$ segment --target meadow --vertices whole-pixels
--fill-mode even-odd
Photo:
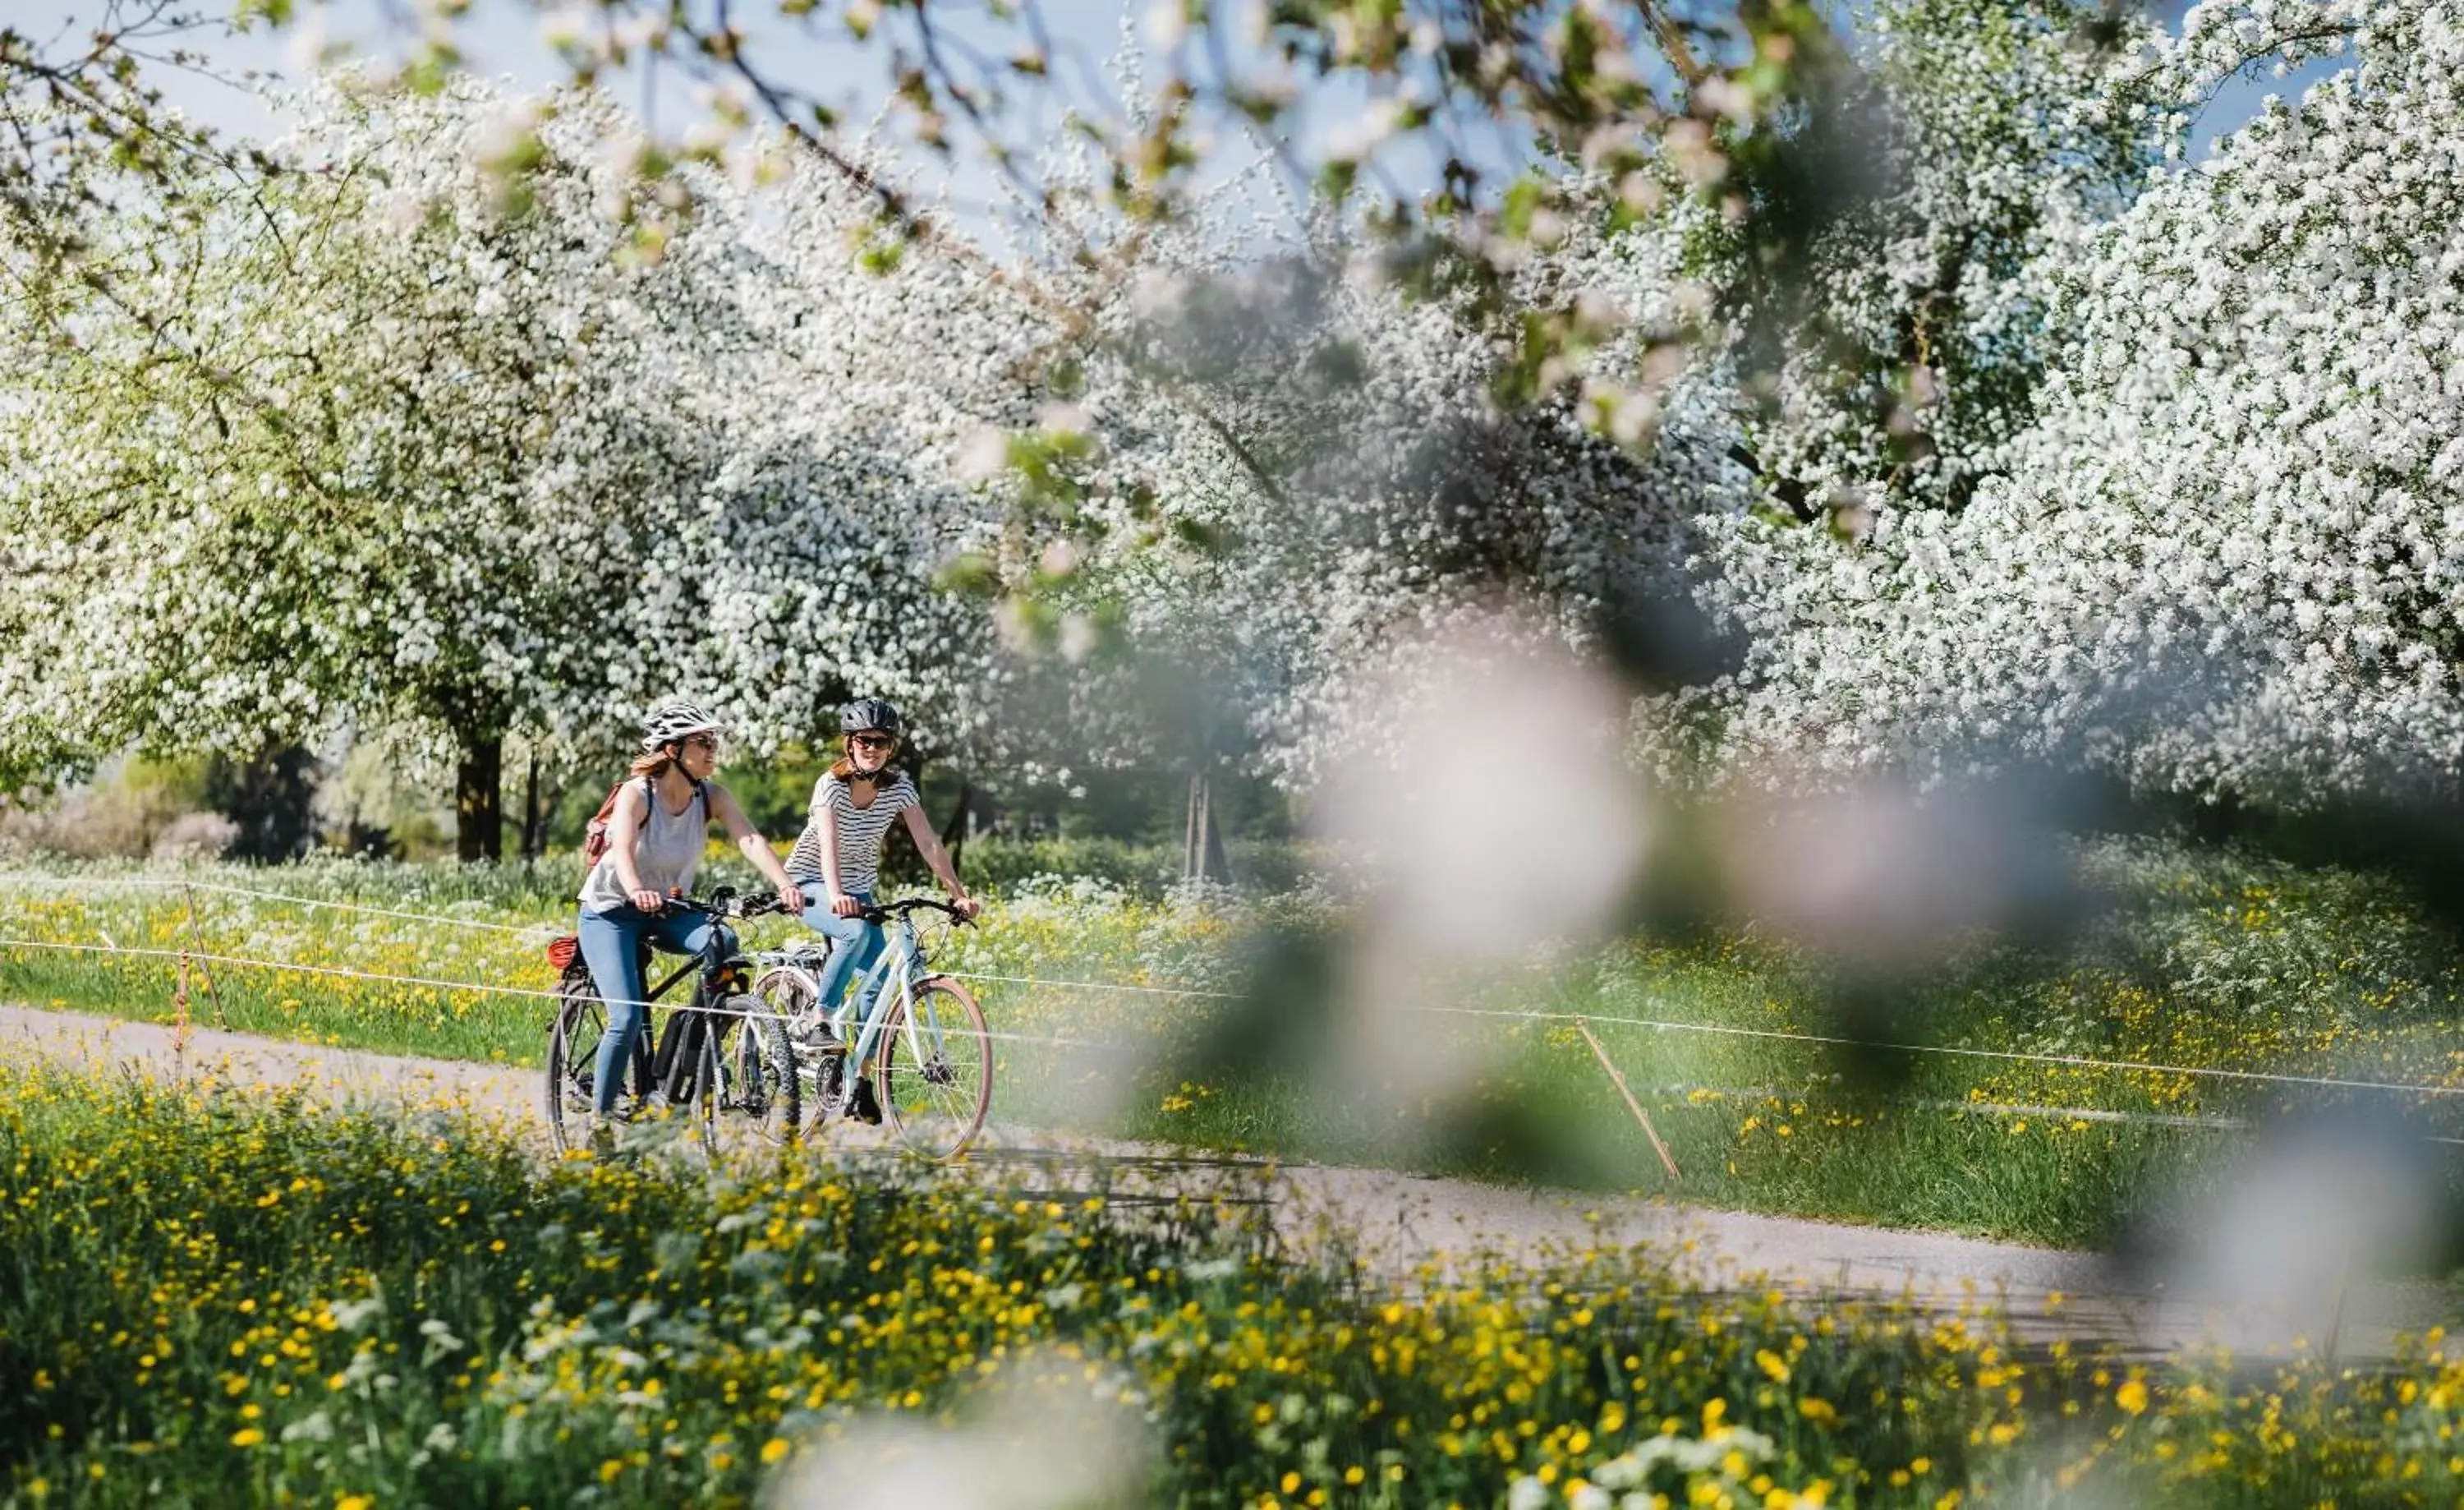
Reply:
[[[1801,1310],[1774,1293],[1690,1288],[1645,1252],[1570,1251],[1541,1268],[1434,1260],[1400,1287],[1373,1287],[1340,1262],[1278,1258],[1233,1206],[1155,1206],[891,1168],[862,1172],[789,1156],[765,1163],[542,1161],[516,1133],[439,1107],[337,1117],[306,1087],[275,1096],[0,1064],[0,1505],[822,1504],[848,1492],[931,1504],[972,1483],[985,1504],[1614,1507],[2151,1503],[2449,1504],[2464,1490],[2464,1369],[2434,1334],[2384,1370],[2204,1356],[2155,1366],[2013,1344],[1990,1317],[1849,1303]]]
[[[2148,1193],[2194,1183],[2270,1118],[2365,1111],[2403,1140],[2456,1136],[2464,1070],[2457,953],[2398,887],[2376,876],[2138,841],[2083,844],[2076,865],[2106,905],[2059,944],[1979,941],[1939,971],[1853,991],[1801,951],[1751,929],[1717,928],[1545,950],[1508,973],[1425,981],[1405,1000],[1354,1001],[1339,987],[1352,941],[1344,900],[1322,891],[1180,894],[1082,877],[1021,877],[998,887],[984,925],[937,937],[934,962],[972,980],[997,1033],[997,1121],[1185,1144],[1603,1189],[1666,1192],[1703,1203],[2091,1247],[2163,1217]],[[174,961],[26,946],[37,943],[183,949],[405,980],[213,965],[191,971],[188,1010],[194,1022],[355,1048],[533,1065],[543,1051],[544,1002],[405,979],[545,990],[554,980],[539,950],[568,918],[569,864],[488,870],[324,862],[275,869],[13,871],[1,888],[0,999],[164,1021],[173,1014]],[[1573,1017],[1582,1016],[1668,1144],[1683,1178],[1669,1181]],[[2430,1089],[2400,1092],[2231,1077],[2319,1077]],[[2453,1191],[2462,1184],[2453,1144],[2419,1142]],[[748,930],[755,944],[786,939],[794,926],[773,919]],[[1821,1038],[1904,1045],[1904,1051],[1858,1050]]]

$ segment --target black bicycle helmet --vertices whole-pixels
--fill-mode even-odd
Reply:
[[[850,703],[843,711],[841,720],[843,732],[848,734],[877,730],[897,737],[902,731],[901,715],[894,705],[878,698],[865,698]]]

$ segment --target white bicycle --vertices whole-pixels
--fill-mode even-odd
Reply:
[[[963,925],[968,920],[950,904],[929,898],[910,898],[868,908],[861,916],[890,931],[882,955],[866,980],[851,981],[846,989],[860,1002],[871,978],[881,980],[868,1019],[855,1032],[852,1056],[820,1004],[820,977],[829,945],[812,941],[758,956],[754,994],[788,1020],[788,1034],[802,1046],[798,1071],[808,1088],[803,1102],[817,1110],[811,1127],[817,1135],[847,1109],[861,1077],[870,1075],[883,1119],[905,1146],[928,1158],[948,1161],[964,1152],[981,1129],[991,1104],[993,1065],[990,1037],[980,1007],[969,988],[945,975],[932,974],[913,914],[929,909]]]

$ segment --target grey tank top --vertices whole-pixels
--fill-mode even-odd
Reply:
[[[706,787],[699,787],[682,813],[668,812],[653,782],[646,782],[647,816],[635,838],[633,855],[637,873],[644,886],[663,894],[690,888],[707,841],[709,811]],[[592,867],[578,897],[584,911],[605,912],[630,904],[614,865],[613,848]]]

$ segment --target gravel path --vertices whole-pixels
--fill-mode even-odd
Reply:
[[[1298,1241],[1331,1229],[1345,1232],[1373,1270],[1399,1276],[1434,1255],[1539,1258],[1556,1250],[1651,1242],[1703,1282],[1831,1295],[1899,1297],[1947,1308],[1977,1301],[2005,1305],[2024,1337],[2107,1340],[2150,1352],[2209,1336],[2250,1349],[2335,1336],[2338,1356],[2384,1356],[2399,1333],[2452,1320],[2456,1308],[2443,1288],[2424,1283],[2299,1283],[2230,1304],[2165,1293],[2101,1256],[1951,1236],[1694,1208],[1662,1200],[1522,1189],[1365,1168],[1264,1163],[1177,1149],[1069,1137],[996,1124],[971,1165],[1067,1185],[1101,1176],[1113,1190],[1253,1189],[1272,1204],[1277,1228]],[[0,1052],[183,1075],[209,1075],[240,1086],[314,1082],[353,1101],[449,1101],[525,1120],[544,1136],[536,1070],[386,1055],[208,1030],[192,1030],[183,1046],[168,1027],[0,1005]],[[833,1132],[830,1150],[858,1157],[865,1144]]]

